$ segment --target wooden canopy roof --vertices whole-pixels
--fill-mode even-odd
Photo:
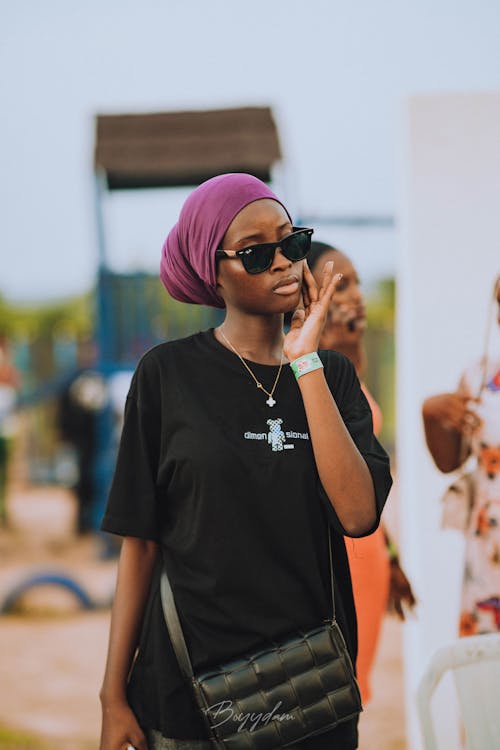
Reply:
[[[195,185],[217,174],[225,172],[247,172],[269,182],[271,167],[281,156],[278,134],[270,107],[247,107],[234,109],[123,115],[98,115],[96,121],[95,167],[105,172],[109,189],[118,189]]]

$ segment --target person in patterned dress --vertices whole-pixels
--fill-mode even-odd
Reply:
[[[470,506],[464,525],[466,541],[459,625],[459,636],[500,632],[500,355],[498,351],[484,357],[464,372],[456,392],[439,394],[426,399],[422,409],[427,445],[438,468],[443,472],[451,472],[463,465],[472,456],[475,460],[475,467],[472,474]],[[497,322],[500,327],[500,277],[495,281],[494,292],[497,308]]]

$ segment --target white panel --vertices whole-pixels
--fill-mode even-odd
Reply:
[[[439,497],[449,480],[435,469],[425,446],[420,409],[425,396],[455,388],[462,369],[481,355],[489,299],[494,278],[500,270],[500,93],[418,96],[409,100],[405,109],[403,171],[400,213],[400,246],[398,270],[398,372],[398,458],[402,527],[402,552],[419,599],[418,618],[405,628],[405,659],[410,748],[419,748],[414,692],[424,667],[434,649],[456,634],[463,548],[459,533],[439,530]],[[443,739],[445,747],[454,747],[451,735]]]

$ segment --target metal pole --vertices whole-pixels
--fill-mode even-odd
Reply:
[[[110,284],[110,272],[107,266],[103,205],[107,190],[106,174],[102,171],[96,171],[94,178],[94,191],[96,226],[98,249],[98,270],[96,296],[97,329],[96,333],[98,352],[97,366],[103,380],[103,385],[106,390],[105,402],[96,419],[96,449],[93,470],[94,488],[92,514],[92,527],[98,531],[104,512],[112,476],[115,457],[113,446],[113,416],[109,399],[107,395],[108,387],[107,380],[113,369],[113,308]],[[114,551],[113,546],[107,535],[102,535],[102,557],[110,556]]]

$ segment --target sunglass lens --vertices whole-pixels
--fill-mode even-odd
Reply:
[[[242,259],[243,265],[246,271],[251,274],[257,274],[266,270],[271,266],[274,254],[274,247],[258,246],[249,250],[249,252],[242,255]]]
[[[306,232],[300,232],[289,237],[286,241],[282,243],[282,253],[290,260],[295,262],[305,258],[311,247],[311,235]]]

